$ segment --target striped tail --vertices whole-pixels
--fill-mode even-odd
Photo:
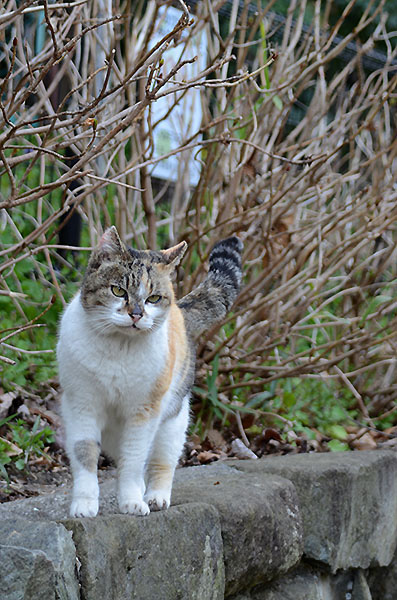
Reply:
[[[196,337],[224,318],[234,302],[239,292],[242,275],[241,264],[241,255],[243,248],[243,244],[235,235],[216,243],[209,256],[209,271],[205,280],[194,290],[177,302],[183,313],[187,330],[191,336]]]

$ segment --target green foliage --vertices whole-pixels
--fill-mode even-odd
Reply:
[[[328,442],[328,448],[333,452],[338,452],[345,451],[349,450],[349,446],[345,443],[342,442],[337,439],[333,439]]]
[[[16,349],[8,348],[2,349],[2,354],[15,361],[15,364],[2,369],[2,385],[6,390],[13,389],[15,384],[22,387],[26,385],[36,385],[53,377],[56,371],[55,351],[58,320],[63,307],[58,297],[51,307],[52,293],[50,289],[46,289],[42,281],[34,276],[29,277],[23,276],[23,270],[27,268],[26,264],[19,263],[16,267],[21,283],[23,292],[29,299],[22,303],[27,320],[36,318],[46,306],[51,308],[39,320],[38,327],[18,333],[6,341]],[[0,338],[16,329],[15,323],[19,320],[18,308],[10,302],[10,299],[4,296],[0,296]],[[70,297],[76,285],[72,283],[67,285],[67,289],[70,289]]]
[[[354,407],[355,399],[349,391],[342,389],[332,380],[291,378],[278,381],[276,396],[267,403],[267,410],[279,414],[292,423],[294,431],[304,433],[308,439],[315,439],[317,430],[322,436],[330,437],[332,441],[328,443],[330,450],[348,449],[346,442],[348,435],[345,428],[347,424],[352,424],[357,416],[357,411]]]
[[[284,379],[272,382],[267,390],[259,393],[248,399],[246,386],[236,390],[231,403],[222,402],[219,392],[219,355],[216,355],[206,376],[206,388],[195,387],[193,392],[201,398],[202,404],[193,431],[204,437],[207,429],[212,425],[214,419],[218,419],[223,424],[228,424],[228,416],[237,412],[254,414],[265,425],[271,413],[271,420],[275,420],[280,427],[282,423],[289,423],[287,430],[291,428],[297,433],[303,434],[309,439],[316,439],[316,432],[330,439],[328,446],[331,451],[348,450],[346,424],[354,424],[359,412],[355,408],[355,397],[347,390],[342,388],[333,380],[297,378]],[[257,434],[260,430],[256,424],[247,433]],[[280,415],[280,421],[276,418]]]
[[[36,388],[39,384],[52,378],[56,372],[55,350],[58,321],[63,308],[60,298],[54,295],[54,288],[44,255],[37,253],[34,257],[24,258],[16,263],[12,270],[5,272],[4,278],[9,288],[19,294],[14,303],[9,296],[0,295],[0,339],[14,331],[26,323],[35,319],[48,307],[47,311],[37,322],[38,327],[20,332],[5,341],[15,349],[1,346],[1,353],[16,363],[5,367],[0,362],[2,385],[5,390],[13,390],[15,386]],[[57,273],[64,297],[69,300],[77,290],[77,282],[80,278],[79,265],[75,267],[60,267]],[[28,235],[33,227],[27,216],[37,208],[27,204],[26,213],[19,215],[17,220],[19,232],[24,236]],[[2,242],[6,245],[11,245],[16,242],[10,229],[5,229],[2,233]]]
[[[26,469],[29,461],[32,457],[43,456],[47,456],[44,451],[45,447],[53,442],[55,438],[54,432],[47,426],[39,431],[40,421],[39,415],[35,421],[32,428],[21,418],[15,419],[16,415],[13,415],[0,421],[0,427],[6,427],[6,432],[4,436],[0,437],[0,474],[9,482],[9,478],[6,466],[14,465],[16,469],[21,471]]]
[[[225,413],[230,410],[226,405],[219,400],[218,395],[218,391],[217,380],[219,364],[219,355],[216,355],[212,364],[212,369],[208,371],[206,378],[206,389],[196,386],[192,389],[197,395],[201,397],[202,403],[201,410],[197,416],[193,431],[198,433],[201,437],[205,437],[206,422],[212,422],[215,416],[224,423],[225,417]]]

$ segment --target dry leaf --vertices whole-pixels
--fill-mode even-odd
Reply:
[[[27,417],[31,414],[30,411],[29,407],[24,403],[19,407],[17,412],[22,415],[22,416]]]
[[[271,428],[266,428],[263,433],[263,438],[264,442],[267,442],[271,440],[275,440],[279,442],[283,441],[282,440],[280,433],[275,429]],[[297,439],[296,435],[295,438],[290,438],[293,439]],[[291,433],[293,432],[288,432]]]
[[[6,439],[7,438],[0,437],[0,440],[5,443],[8,444],[8,448],[5,453],[9,456],[16,456],[22,453],[24,451],[12,442]]]
[[[232,441],[231,447],[233,452],[235,456],[241,459],[256,459],[259,457],[246,446],[245,445],[240,439],[236,439]]]
[[[397,449],[397,438],[394,438],[387,440],[380,443],[379,446],[383,448],[386,448]]]
[[[377,444],[369,432],[367,432],[358,439],[357,439],[350,444],[357,450],[363,451],[364,450],[372,450],[376,448]]]
[[[213,452],[209,451],[203,451],[199,453],[197,457],[201,464],[206,464],[210,462],[212,462],[219,459],[219,455]]]
[[[212,429],[208,431],[207,438],[206,438],[211,446],[212,449],[219,449],[224,450],[228,447],[227,446],[226,442],[223,436],[218,430]]]
[[[14,392],[7,392],[9,393],[4,393],[0,395],[0,419],[3,419],[7,417],[13,401],[16,397],[16,393]]]

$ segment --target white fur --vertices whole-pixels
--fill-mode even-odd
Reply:
[[[147,314],[137,323],[138,329],[132,327],[131,318],[120,311],[122,303],[116,301],[112,309],[101,308],[84,310],[78,294],[68,306],[62,318],[57,349],[60,381],[63,389],[62,409],[66,433],[66,449],[70,459],[74,482],[72,505],[70,511],[72,516],[96,516],[98,509],[98,486],[96,472],[88,468],[76,457],[74,449],[77,442],[94,440],[117,461],[119,470],[118,499],[121,512],[144,515],[149,512],[149,503],[155,509],[169,506],[171,489],[170,485],[163,489],[153,489],[150,480],[145,482],[145,468],[151,459],[164,458],[171,466],[173,473],[183,446],[188,419],[188,398],[185,398],[182,409],[175,418],[166,418],[167,409],[175,400],[173,392],[179,375],[175,372],[171,385],[162,400],[159,414],[144,421],[136,418],[144,400],[148,399],[154,384],[165,368],[168,352],[168,317],[160,319],[155,305],[148,307]]]

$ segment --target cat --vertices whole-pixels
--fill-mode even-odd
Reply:
[[[73,488],[70,515],[74,517],[91,517],[97,515],[99,490],[97,476],[97,463],[101,449],[116,461],[118,472],[118,503],[120,512],[136,515],[143,515],[169,507],[174,471],[183,449],[189,417],[189,395],[194,377],[195,354],[194,343],[195,338],[225,316],[236,298],[240,287],[242,242],[234,236],[217,243],[210,253],[208,276],[199,286],[179,301],[175,300],[171,277],[187,248],[186,241],[161,251],[127,249],[114,226],[106,230],[90,257],[80,290],[67,307],[61,320],[57,350],[60,383],[63,391],[61,406],[66,438],[66,448],[73,476]]]

